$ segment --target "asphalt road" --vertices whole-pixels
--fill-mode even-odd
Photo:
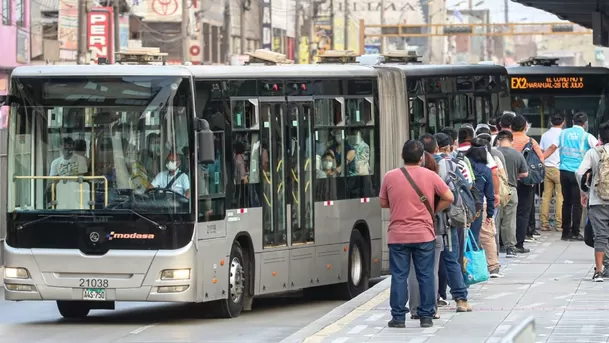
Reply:
[[[205,305],[156,304],[140,303],[117,303],[117,309],[113,311],[94,310],[85,320],[72,321],[63,319],[57,311],[55,302],[12,302],[4,301],[3,289],[0,290],[0,342],[5,343],[131,343],[216,342],[220,343],[235,342],[278,342],[340,305],[342,301],[308,299],[296,294],[255,300],[253,310],[233,319],[213,319],[206,315]]]

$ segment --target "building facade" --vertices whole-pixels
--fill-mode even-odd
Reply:
[[[8,78],[12,70],[17,66],[29,64],[30,60],[30,14],[29,1],[25,0],[1,0],[0,14],[2,21],[0,24],[0,42],[2,42],[2,50],[0,54],[0,95],[6,95],[8,88]]]

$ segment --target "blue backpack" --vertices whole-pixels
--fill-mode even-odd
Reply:
[[[533,148],[532,138],[529,138],[529,142],[525,146],[522,151],[524,157],[527,164],[528,172],[528,176],[519,180],[525,185],[537,185],[541,183],[544,179],[545,173],[545,167],[541,160]]]
[[[444,180],[449,187],[453,194],[454,198],[453,202],[448,210],[448,216],[451,226],[457,228],[463,228],[468,227],[470,223],[474,221],[476,216],[476,200],[470,189],[470,186],[459,169],[457,163],[450,159],[445,159],[446,167],[446,176]]]

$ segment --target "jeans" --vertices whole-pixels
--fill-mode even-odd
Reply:
[[[530,217],[530,213],[533,209],[532,208],[532,197],[534,200],[534,195],[535,187],[519,183],[517,188],[518,200],[516,226],[516,248],[523,248],[524,243],[528,229]]]
[[[480,244],[480,236],[483,219],[484,215],[482,213],[478,218],[471,223],[470,228],[471,231],[475,239],[477,245],[479,246]]]
[[[410,285],[409,292],[409,305],[411,309],[411,314],[416,316],[418,313],[417,309],[420,305],[421,301],[421,296],[419,290],[419,283],[417,279],[417,274],[414,267],[414,261],[411,261],[411,268],[409,273],[408,284]],[[435,240],[435,252],[433,264],[434,280],[434,290],[435,300],[437,297],[439,286],[439,276],[438,278],[439,265],[441,253],[444,247],[443,242],[442,236],[437,236]],[[438,312],[437,311],[437,302],[434,302],[434,313]]]
[[[580,236],[580,228],[582,213],[582,209],[579,184],[577,180],[574,172],[560,170],[560,179],[563,195],[562,218],[562,238],[568,238]]]
[[[457,229],[453,228],[450,231],[452,247],[452,251],[450,251],[448,245],[445,245],[442,255],[442,259],[446,272],[447,282],[450,288],[450,292],[454,300],[462,300],[467,301],[468,293],[465,283],[461,265],[458,259],[460,255],[460,243]]]
[[[440,254],[439,264],[438,271],[438,296],[442,298],[443,299],[447,300],[447,294],[446,292],[448,283],[447,278],[447,273],[444,261],[445,255],[443,250]]]
[[[417,314],[422,318],[433,318],[436,302],[436,294],[434,282],[434,265],[436,241],[434,240],[429,242],[421,243],[388,244],[391,276],[390,298],[391,314],[395,321],[405,322],[406,312],[406,304],[408,301],[408,278],[410,270],[411,259],[413,261],[417,279],[419,284],[419,290],[421,302],[417,309]]]

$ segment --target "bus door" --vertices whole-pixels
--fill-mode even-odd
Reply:
[[[260,113],[262,124],[261,131],[262,161],[261,174],[262,190],[263,226],[264,248],[283,247],[287,245],[288,234],[287,229],[286,176],[289,166],[286,166],[286,158],[289,153],[289,124],[287,120],[287,105],[284,97],[260,97]]]
[[[287,112],[288,129],[286,140],[290,142],[288,146],[288,156],[286,161],[289,165],[287,172],[287,187],[288,197],[286,201],[289,217],[290,239],[289,244],[294,245],[306,244],[314,241],[313,224],[313,179],[312,174],[315,169],[313,157],[313,126],[312,122],[313,108],[313,97],[288,97]]]

